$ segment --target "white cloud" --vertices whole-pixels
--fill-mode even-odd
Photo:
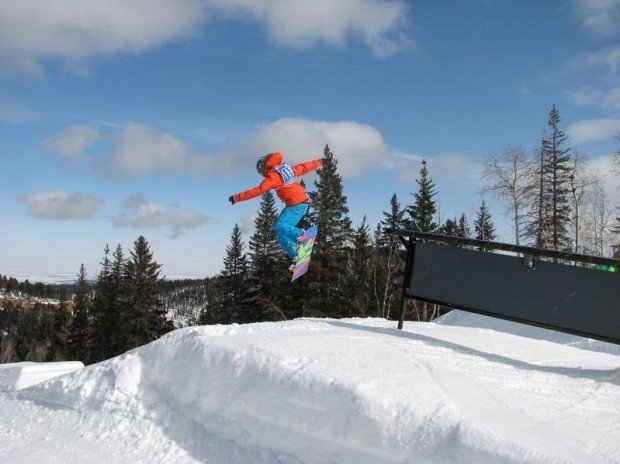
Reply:
[[[210,177],[218,168],[218,164],[213,157],[196,152],[188,145],[169,134],[159,132],[147,125],[135,122],[128,122],[114,135],[115,145],[114,152],[111,157],[100,160],[100,169],[108,175],[126,177],[136,176],[148,174],[169,175],[180,173],[188,174],[203,178]]]
[[[224,13],[232,16],[251,15],[265,23],[273,41],[279,44],[302,48],[311,46],[318,42],[343,47],[350,37],[360,38],[377,56],[387,56],[399,51],[408,45],[409,41],[403,31],[406,24],[407,7],[405,2],[400,0],[350,0],[344,1],[322,0],[290,0],[284,1],[262,0],[209,0],[214,11]]]
[[[181,235],[185,230],[199,227],[212,219],[211,217],[186,209],[182,209],[148,201],[142,194],[137,193],[129,197],[125,201],[125,210],[120,214],[114,217],[112,220],[113,225],[117,227],[128,227],[142,229],[166,227],[171,229],[171,238],[175,238]]]
[[[620,0],[575,0],[574,3],[576,11],[581,20],[584,27],[599,35],[605,36],[616,35],[620,26]]]
[[[404,0],[350,0],[344,1],[322,0],[288,0],[284,1],[262,0],[61,0],[50,1],[44,0],[16,1],[0,0],[0,67],[3,76],[19,74],[42,75],[42,63],[49,59],[61,59],[83,72],[84,68],[76,63],[89,57],[122,53],[139,53],[165,43],[196,36],[207,19],[216,20],[221,17],[244,20],[251,18],[264,24],[273,42],[286,46],[304,48],[320,43],[343,47],[350,38],[363,41],[377,56],[390,55],[405,48],[409,41],[403,30],[406,25],[407,6]]]
[[[570,125],[566,131],[572,142],[577,145],[584,143],[595,141],[612,139],[620,130],[620,119],[592,119],[590,120],[584,120]]]
[[[327,122],[295,118],[287,118],[265,124],[245,139],[225,146],[211,154],[202,153],[170,134],[164,133],[142,123],[128,122],[112,136],[113,146],[111,155],[95,159],[98,171],[112,177],[126,178],[153,174],[163,176],[182,174],[203,179],[244,169],[252,169],[257,158],[269,152],[281,151],[289,162],[295,163],[322,157],[324,145],[329,144],[338,159],[340,173],[346,177],[356,176],[382,165],[389,156],[390,151],[380,132],[371,126],[352,121]],[[84,153],[84,148],[94,142],[98,133],[92,129],[81,125],[67,129],[60,135],[45,142],[43,147],[57,150],[61,155],[61,159],[76,159]]]
[[[88,147],[92,146],[99,137],[99,133],[94,129],[87,126],[71,126],[66,129],[59,135],[44,141],[42,147],[44,151],[52,150],[58,152],[61,161],[68,162],[80,159],[85,156],[85,151]]]
[[[327,143],[337,157],[339,172],[345,177],[356,176],[382,165],[389,155],[390,151],[380,132],[372,126],[352,121],[329,122],[325,121],[316,121],[298,118],[285,118],[266,125],[250,136],[246,146],[248,152],[259,155],[275,151],[279,151],[283,153],[288,161],[296,163],[323,156],[323,148]]]
[[[264,125],[239,142],[226,145],[210,154],[201,153],[172,135],[160,132],[144,123],[128,122],[112,136],[113,144],[110,155],[96,158],[96,166],[100,172],[113,177],[128,178],[147,175],[171,176],[180,174],[202,179],[208,179],[218,176],[253,171],[255,160],[266,153],[281,151],[289,163],[298,163],[322,157],[325,144],[329,145],[337,160],[339,172],[345,179],[380,170],[394,170],[400,179],[410,181],[418,176],[422,156],[392,152],[379,130],[369,125],[353,121],[318,121],[299,118],[284,118]],[[446,152],[426,159],[435,179],[441,179],[453,176],[469,180],[476,178],[478,166],[467,155],[460,152]],[[77,137],[62,137],[72,131],[65,131],[62,135],[51,140],[82,140]],[[66,144],[70,147],[77,146],[73,153],[83,153],[79,145]]]
[[[197,32],[199,23],[203,17],[204,3],[200,0],[186,0],[171,2],[167,0],[58,0],[52,1],[42,0],[20,1],[1,0],[0,5],[0,53],[5,65],[8,61],[22,71],[30,69],[36,72],[40,59],[61,58],[71,61],[96,55],[107,55],[122,52],[140,52],[171,40],[187,37]]]
[[[17,198],[26,206],[28,215],[38,219],[61,220],[84,219],[92,218],[100,208],[103,203],[103,197],[78,193],[69,194],[63,191],[57,190],[46,190],[31,194],[24,194]]]

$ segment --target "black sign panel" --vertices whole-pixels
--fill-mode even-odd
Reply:
[[[612,342],[620,344],[620,274],[573,266],[481,251],[463,249],[415,240],[413,264],[405,293],[407,297],[461,309]]]

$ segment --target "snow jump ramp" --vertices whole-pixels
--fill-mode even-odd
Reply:
[[[0,395],[0,413],[11,420],[0,421],[0,455],[7,464],[89,463],[144,464],[454,464],[606,464],[620,461],[619,395],[620,391],[619,346],[593,340],[587,349],[492,330],[453,324],[457,312],[441,323],[408,322],[403,330],[396,330],[392,321],[377,319],[303,319],[273,323],[194,327],[176,330],[158,340],[120,356],[19,391],[17,399]],[[470,322],[483,316],[463,314]],[[506,322],[494,319],[489,322],[495,325]],[[592,351],[595,344],[606,351]]]

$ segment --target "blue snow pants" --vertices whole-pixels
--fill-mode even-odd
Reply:
[[[303,230],[296,226],[308,210],[308,204],[303,203],[293,206],[288,206],[284,208],[275,222],[274,229],[280,244],[284,250],[291,259],[295,258],[296,254],[295,247],[297,239],[303,234]]]

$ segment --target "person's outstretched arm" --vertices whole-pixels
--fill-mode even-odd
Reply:
[[[305,174],[320,167],[323,163],[323,158],[312,160],[307,162],[295,165],[293,168],[295,175],[300,176]]]
[[[248,200],[257,197],[270,190],[277,187],[282,183],[277,173],[269,172],[263,180],[260,185],[234,195],[229,198],[233,204],[242,201]]]

